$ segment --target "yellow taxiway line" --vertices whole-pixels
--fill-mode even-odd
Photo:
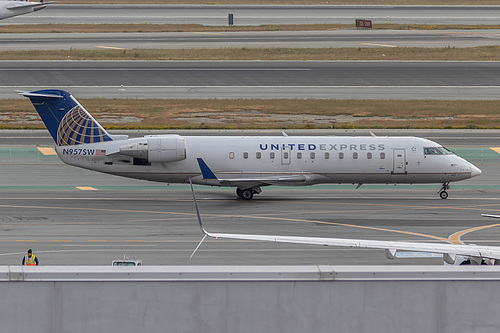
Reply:
[[[37,150],[43,155],[49,156],[56,155],[58,155],[52,147],[37,147]]]
[[[85,186],[77,186],[76,188],[80,190],[87,191],[97,191],[97,189],[93,187]]]

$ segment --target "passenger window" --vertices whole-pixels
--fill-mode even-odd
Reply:
[[[302,159],[302,153],[301,152],[297,152],[297,159]]]
[[[271,159],[275,159],[275,152],[270,152],[270,157]]]
[[[289,157],[289,153],[287,152],[283,152],[283,157],[284,159],[288,159]]]
[[[244,152],[243,154],[243,158],[246,159],[248,159],[248,152]]]
[[[358,159],[358,154],[359,153],[355,152],[353,154],[353,159]]]
[[[385,154],[386,153],[382,152],[380,154],[380,159],[385,159]]]
[[[372,159],[372,154],[373,153],[369,152],[367,154],[367,159]]]
[[[230,152],[229,154],[229,158],[232,159],[234,159],[234,155],[235,157],[234,152]]]
[[[311,152],[310,154],[310,158],[313,159],[315,159],[315,152]]]
[[[257,159],[261,159],[261,152],[256,152],[256,157]]]
[[[325,159],[329,159],[330,157],[330,156],[329,152],[325,152],[324,157]]]
[[[343,159],[344,157],[344,153],[340,152],[339,155],[339,159]]]

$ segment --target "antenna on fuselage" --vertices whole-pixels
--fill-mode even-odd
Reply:
[[[377,136],[371,131],[369,131],[370,135],[373,137]]]

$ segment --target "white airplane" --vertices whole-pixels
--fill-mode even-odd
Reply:
[[[288,243],[316,245],[358,248],[385,249],[386,258],[393,260],[395,258],[398,251],[406,251],[443,254],[443,259],[445,264],[454,265],[500,265],[500,247],[494,246],[460,245],[450,244],[428,243],[405,242],[399,241],[385,241],[357,239],[308,237],[267,235],[212,233],[207,231],[203,226],[192,184],[191,189],[196,210],[199,225],[204,234],[202,239],[192,254],[190,258],[192,258],[207,236],[217,239],[221,238],[230,239],[260,241]],[[481,214],[485,217],[500,218],[498,215]]]
[[[55,149],[59,157],[67,164],[105,173],[127,177],[167,183],[193,183],[202,185],[236,187],[237,196],[248,201],[257,193],[261,193],[261,186],[278,185],[296,186],[329,183],[351,183],[361,185],[366,183],[387,184],[441,183],[440,197],[446,200],[449,183],[470,178],[481,174],[481,170],[435,142],[418,137],[379,137],[373,136],[351,137],[325,136],[244,136],[240,137],[204,136],[154,135],[130,139],[125,135],[111,135],[100,125],[70,93],[62,90],[41,90],[32,92],[19,92],[30,99],[56,143]]]
[[[0,19],[3,19],[20,15],[26,14],[40,10],[45,8],[47,4],[56,3],[54,2],[43,2],[43,0],[40,2],[33,2],[21,0],[0,0]]]

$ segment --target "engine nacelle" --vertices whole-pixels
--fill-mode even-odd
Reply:
[[[185,141],[181,136],[175,135],[166,135],[162,136],[147,136],[144,141],[142,141],[120,146],[120,153],[125,155],[147,160],[152,163],[165,163],[178,161],[186,159],[186,148]]]
[[[147,160],[148,158],[148,144],[147,140],[142,142],[137,142],[121,146],[120,147],[120,154],[121,154]]]
[[[487,258],[472,256],[455,255],[447,253],[443,254],[444,264],[447,265],[500,265],[500,260],[492,260]]]

